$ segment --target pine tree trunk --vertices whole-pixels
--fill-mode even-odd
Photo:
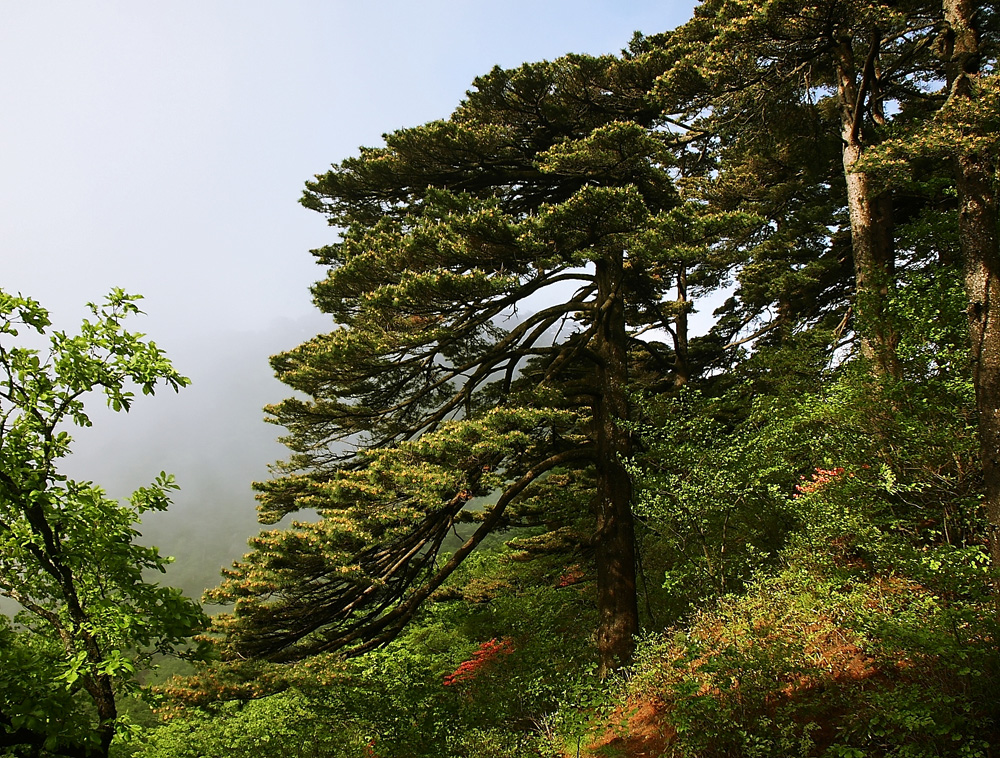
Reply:
[[[623,257],[618,253],[596,263],[598,294],[595,306],[596,334],[592,344],[597,362],[597,397],[593,408],[597,454],[597,473],[596,502],[597,522],[594,542],[597,568],[599,670],[602,676],[629,664],[632,659],[638,626],[634,524],[632,510],[632,482],[624,461],[631,451],[628,431],[621,424],[628,416],[627,379],[627,339],[622,288]]]
[[[886,303],[894,284],[895,258],[891,195],[887,192],[876,192],[868,175],[856,169],[864,150],[862,130],[864,103],[873,86],[875,54],[879,39],[875,32],[873,48],[859,82],[851,40],[847,39],[841,41],[837,56],[838,90],[841,118],[842,157],[846,182],[855,275],[855,311],[863,356],[870,360],[875,374],[900,378],[902,373],[896,350],[899,342],[898,332],[886,318]]]
[[[994,166],[986,156],[961,152],[953,164],[959,200],[959,234],[965,277],[971,345],[971,359],[976,398],[984,488],[984,500],[988,521],[988,535],[993,567],[993,592],[998,614],[1000,618],[1000,465],[1000,254],[997,231],[997,204]],[[950,100],[973,98],[972,81],[980,75],[979,44],[974,22],[977,4],[971,0],[944,0],[943,6],[948,26]]]
[[[689,348],[689,321],[687,291],[687,272],[686,267],[682,265],[679,269],[677,276],[676,299],[678,310],[674,320],[674,340],[675,354],[674,387],[678,388],[688,384],[690,377]]]

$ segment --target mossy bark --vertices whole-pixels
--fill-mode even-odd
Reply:
[[[958,148],[953,165],[959,204],[959,238],[963,261],[968,309],[972,369],[977,403],[984,500],[988,521],[988,535],[993,565],[993,593],[1000,618],[1000,461],[1000,250],[998,246],[997,222],[996,171],[994,161],[988,156]],[[981,75],[979,37],[975,24],[978,3],[971,0],[944,0],[943,5],[947,26],[945,36],[949,86],[949,102],[974,99],[974,81]]]

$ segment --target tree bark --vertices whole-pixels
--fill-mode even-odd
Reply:
[[[629,432],[621,425],[628,417],[627,380],[627,334],[622,286],[623,258],[620,252],[608,256],[596,264],[597,299],[595,305],[596,332],[592,345],[597,363],[597,398],[593,407],[597,461],[596,509],[597,517],[595,540],[597,583],[599,673],[602,677],[631,663],[639,627],[636,582],[635,536],[632,509],[633,485],[624,461],[631,452]]]
[[[686,385],[690,378],[689,345],[689,322],[687,284],[687,267],[681,264],[677,272],[676,299],[678,310],[674,320],[674,340],[675,354],[674,387],[679,388]]]
[[[107,758],[114,735],[118,716],[111,677],[103,674],[90,678],[85,687],[95,702],[98,715],[97,733],[99,737],[99,748],[95,755],[99,758]]]
[[[959,200],[959,236],[967,294],[973,380],[975,388],[988,536],[993,568],[993,591],[997,614],[1000,618],[1000,454],[1000,253],[998,249],[997,218],[998,209],[995,185],[995,166],[987,156],[960,150],[954,162],[954,173]],[[971,100],[974,96],[973,82],[980,74],[979,40],[975,24],[976,3],[972,0],[944,0],[943,6],[948,29],[946,33],[949,88],[949,103],[959,100]]]
[[[856,169],[865,149],[863,133],[865,103],[872,97],[875,75],[874,63],[881,37],[875,31],[867,61],[859,77],[851,39],[841,39],[837,51],[838,95],[841,117],[842,158],[846,183],[855,276],[855,311],[863,355],[870,361],[876,375],[900,378],[902,373],[897,353],[899,333],[886,318],[886,302],[894,285],[895,271],[895,257],[891,194],[887,191],[877,192],[869,175]]]

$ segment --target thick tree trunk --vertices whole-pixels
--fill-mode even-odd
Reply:
[[[960,151],[953,165],[959,200],[959,234],[965,277],[971,345],[971,359],[976,397],[981,458],[984,482],[984,500],[988,521],[988,534],[993,566],[993,593],[1000,618],[1000,461],[1000,253],[997,230],[998,216],[994,166],[987,157]],[[973,98],[973,80],[980,75],[979,43],[975,25],[975,12],[978,5],[974,0],[944,0],[943,5],[949,28],[948,38],[950,101]]]
[[[631,452],[629,434],[621,423],[628,418],[627,380],[627,339],[622,288],[622,256],[618,254],[596,263],[598,294],[595,306],[596,334],[592,344],[597,364],[597,396],[593,410],[597,453],[596,530],[594,541],[597,567],[598,643],[600,672],[602,676],[631,663],[638,626],[634,524],[632,510],[632,483],[624,461]]]
[[[841,40],[837,55],[838,95],[841,117],[842,158],[846,182],[855,275],[855,311],[862,353],[871,363],[876,374],[900,378],[901,368],[897,354],[899,333],[887,319],[885,305],[894,285],[895,269],[894,233],[892,219],[892,198],[888,192],[876,192],[869,175],[856,169],[864,150],[863,135],[864,109],[874,87],[874,61],[880,40],[875,32],[870,53],[859,81],[851,39]]]

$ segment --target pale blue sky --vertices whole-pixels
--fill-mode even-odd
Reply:
[[[173,0],[166,2],[64,0],[0,1],[0,287],[37,298],[52,310],[59,327],[72,328],[86,301],[98,299],[113,286],[144,294],[148,316],[135,326],[151,335],[196,383],[176,398],[143,399],[125,419],[104,419],[79,438],[73,473],[105,484],[118,496],[163,469],[176,472],[183,489],[169,523],[155,527],[188,535],[164,547],[180,554],[203,519],[230,531],[218,565],[239,554],[254,525],[250,485],[283,450],[273,442],[279,430],[261,423],[260,406],[285,394],[270,376],[266,357],[325,328],[325,321],[312,311],[307,287],[322,275],[307,251],[333,239],[323,218],[297,205],[304,181],[394,129],[448,116],[476,76],[498,64],[505,67],[570,53],[617,53],[638,29],[650,34],[674,27],[690,18],[694,0],[519,0],[492,4],[470,0],[387,1],[367,4],[312,0]],[[215,548],[205,543],[206,561]]]
[[[34,295],[58,310],[98,296],[113,284],[146,294],[149,330],[165,342],[209,329],[258,329],[279,317],[305,315],[310,307],[305,287],[319,276],[306,250],[331,239],[322,218],[297,207],[303,181],[391,130],[448,115],[478,73],[571,52],[603,53],[620,51],[636,28],[652,33],[676,26],[689,16],[692,3],[540,0],[493,3],[465,1],[352,3],[304,1],[89,2],[80,0],[8,2],[0,6],[0,146],[0,235],[4,249],[3,286]]]

